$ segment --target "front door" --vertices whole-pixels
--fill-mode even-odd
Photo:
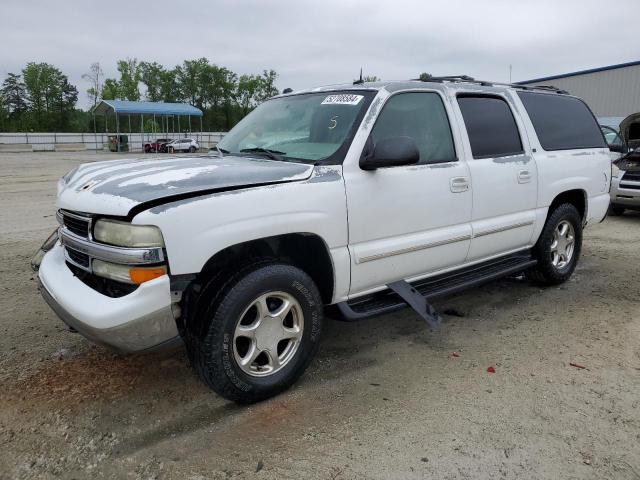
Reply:
[[[537,170],[535,161],[528,152],[528,142],[525,135],[519,133],[525,131],[518,115],[514,115],[508,97],[470,93],[458,93],[457,100],[470,144],[470,155],[468,160],[473,188],[473,208],[472,219],[473,237],[467,261],[471,262],[524,248],[530,245],[536,216],[537,192]]]
[[[351,295],[362,293],[385,285],[395,280],[415,278],[437,270],[463,264],[470,244],[471,194],[470,176],[466,162],[457,158],[456,152],[462,151],[457,126],[450,123],[451,113],[440,92],[397,92],[388,98],[370,133],[369,144],[373,146],[382,138],[408,136],[414,139],[420,152],[420,164],[365,171],[359,168],[357,161],[345,162],[344,170],[348,207],[349,248],[352,262]]]

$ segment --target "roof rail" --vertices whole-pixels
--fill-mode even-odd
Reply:
[[[470,83],[485,86],[502,86],[525,90],[542,90],[554,92],[560,94],[568,94],[568,92],[554,86],[548,85],[522,85],[513,83],[493,82],[489,81],[477,80],[472,77],[465,75],[455,75],[453,76],[445,76],[433,77],[423,80],[419,78],[411,80],[416,81],[441,83],[447,82],[456,83]]]

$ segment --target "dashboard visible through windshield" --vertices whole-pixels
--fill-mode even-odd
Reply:
[[[264,102],[233,128],[218,145],[221,150],[233,154],[243,154],[260,155],[279,160],[301,161],[307,163],[340,163],[342,159],[335,161],[337,157],[346,153],[356,129],[376,92],[358,90],[300,94],[277,98]]]

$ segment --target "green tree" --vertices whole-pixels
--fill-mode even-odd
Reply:
[[[39,130],[46,130],[57,127],[61,120],[62,108],[66,112],[73,109],[77,100],[77,89],[69,85],[67,77],[58,69],[52,65],[45,63],[39,63],[29,62],[23,70],[22,74],[29,102],[29,123],[32,128]]]
[[[207,59],[203,57],[195,60],[185,60],[182,65],[176,67],[176,78],[181,94],[182,99],[199,108],[203,109],[205,99],[203,94],[204,90],[204,85],[209,75],[210,65]]]
[[[120,96],[125,100],[138,101],[140,100],[140,94],[139,85],[141,78],[141,71],[140,66],[136,58],[128,58],[125,60],[117,60],[117,69],[120,74],[120,78],[118,82],[118,88]]]
[[[236,102],[241,109],[241,112],[244,117],[250,110],[256,106],[261,95],[263,84],[262,78],[257,75],[241,75],[238,80],[237,89]]]
[[[273,70],[264,70],[260,80],[261,82],[260,90],[257,98],[261,101],[265,100],[279,94],[279,90],[275,86],[275,82],[278,76],[278,74]]]
[[[141,82],[146,86],[146,99],[150,101],[157,102],[164,100],[163,93],[163,84],[166,71],[162,65],[156,62],[146,62],[142,61],[139,65],[140,75]]]
[[[103,100],[112,100],[121,99],[120,88],[117,80],[112,78],[107,78],[104,82],[101,94]]]
[[[428,81],[434,77],[431,74],[424,72],[419,75],[419,80],[424,81]]]
[[[26,88],[20,75],[12,73],[9,73],[2,85],[0,92],[4,100],[4,105],[7,111],[11,116],[16,117],[28,110]]]

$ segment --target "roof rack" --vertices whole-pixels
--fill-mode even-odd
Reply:
[[[411,80],[416,81],[441,83],[447,82],[456,83],[470,83],[485,86],[504,86],[518,89],[529,90],[542,90],[554,92],[560,94],[568,94],[568,92],[554,86],[548,85],[523,85],[515,83],[507,83],[478,80],[466,75],[456,75],[452,76],[447,76],[433,77],[423,80],[419,78]]]

